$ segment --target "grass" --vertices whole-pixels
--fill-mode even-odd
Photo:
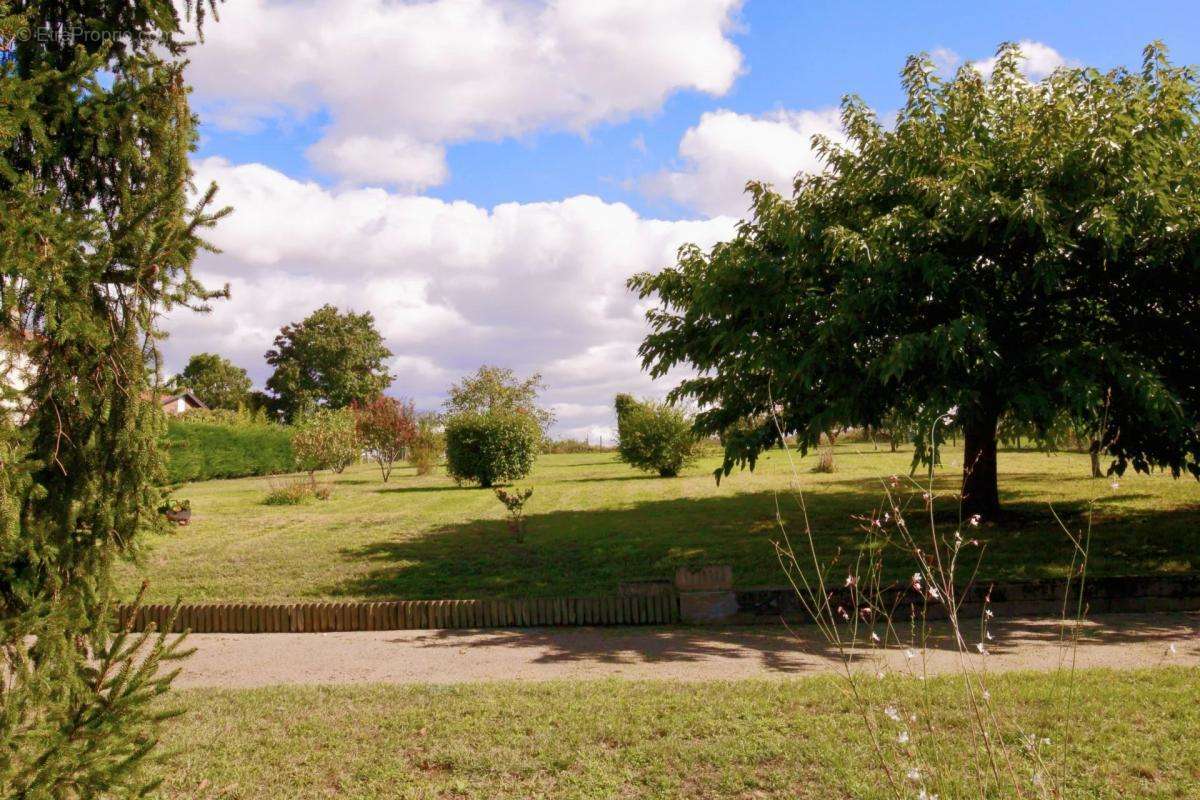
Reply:
[[[175,496],[192,500],[193,523],[155,541],[141,568],[123,567],[120,575],[128,593],[148,576],[150,599],[282,601],[297,599],[459,598],[463,597],[577,595],[612,592],[620,580],[669,576],[679,564],[731,563],[738,585],[781,585],[784,579],[771,546],[777,497],[786,517],[797,526],[796,506],[787,492],[790,476],[783,453],[776,451],[763,458],[755,472],[735,472],[716,485],[711,474],[719,459],[706,458],[679,478],[665,479],[635,471],[606,453],[541,456],[534,475],[519,484],[535,486],[524,543],[508,534],[503,508],[491,491],[457,486],[441,473],[420,477],[401,467],[386,485],[369,463],[321,479],[333,485],[330,500],[291,507],[263,504],[272,479],[254,478],[188,484]],[[1107,479],[1091,480],[1086,454],[1005,451],[1000,454],[1001,494],[1010,514],[1004,523],[972,531],[987,544],[980,576],[1013,579],[1059,576],[1069,569],[1071,547],[1048,511],[1051,503],[1072,526],[1081,526],[1088,501],[1098,495],[1090,575],[1186,573],[1200,569],[1200,483],[1193,479],[1128,474],[1114,493]],[[879,504],[886,475],[907,475],[911,454],[853,443],[836,446],[834,473],[814,474],[815,453],[798,462],[821,557],[853,550],[863,539],[853,515],[869,514]],[[954,492],[962,452],[947,451],[939,491]],[[954,500],[947,500],[939,528],[947,533],[954,529]],[[897,570],[910,564],[895,558]]]
[[[858,711],[836,678],[812,678],[701,684],[613,681],[535,684],[500,683],[439,687],[417,686],[281,687],[253,690],[194,690],[171,695],[188,713],[169,724],[166,745],[180,751],[165,775],[164,794],[179,798],[486,798],[496,800],[511,798],[889,798]],[[1093,798],[1192,798],[1200,796],[1199,676],[1195,669],[1162,668],[1138,672],[1077,672],[1077,691],[1070,705],[1071,743],[1065,751],[1066,796]],[[1006,737],[1053,736],[1049,752],[1063,752],[1061,683],[1052,674],[1010,673],[991,680]],[[953,677],[929,681],[927,688],[946,700],[936,724],[967,739],[965,715],[952,710],[962,682]],[[869,702],[879,704],[918,691],[916,681],[871,684]],[[964,764],[973,748],[965,746],[942,756]],[[902,775],[905,757],[894,755]],[[1032,775],[1032,761],[1021,769]]]

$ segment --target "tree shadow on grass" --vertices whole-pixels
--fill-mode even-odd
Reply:
[[[335,597],[425,599],[500,597],[593,596],[614,593],[622,580],[670,577],[678,566],[709,563],[732,564],[736,586],[781,585],[787,583],[772,543],[781,537],[775,521],[777,495],[768,491],[720,496],[650,501],[616,509],[564,510],[529,515],[525,541],[516,541],[501,518],[476,519],[339,549],[342,560],[364,568],[352,577],[318,589],[322,594]],[[1091,575],[1132,575],[1200,570],[1200,507],[1156,511],[1128,512],[1098,520],[1092,531]],[[984,546],[963,554],[964,581],[981,555],[979,579],[1026,579],[1064,576],[1072,567],[1073,546],[1044,504],[1006,491],[1003,498],[1019,515],[1013,525],[985,525],[969,530]],[[825,487],[807,501],[817,551],[824,565],[841,553],[832,573],[845,573],[865,539],[854,516],[869,515],[878,505],[877,493]],[[911,556],[897,551],[883,555],[887,580],[909,577],[916,568]],[[794,546],[807,550],[798,508],[783,501],[779,504]],[[909,523],[916,538],[930,536],[924,515],[912,512]],[[957,513],[938,523],[941,535],[952,536]],[[1078,510],[1062,509],[1068,524]]]
[[[380,487],[374,491],[381,493],[417,493],[436,492],[459,491],[469,491],[481,488],[473,485],[466,485],[462,486],[454,485],[404,486],[390,485],[380,482]]]

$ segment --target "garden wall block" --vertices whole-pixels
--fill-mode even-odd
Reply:
[[[677,569],[675,577],[675,588],[678,593],[678,598],[681,621],[688,624],[709,624],[731,619],[738,611],[738,600],[732,589],[732,568],[727,565],[710,565],[697,568],[681,567]]]

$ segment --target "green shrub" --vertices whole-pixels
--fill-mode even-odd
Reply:
[[[284,505],[299,505],[308,501],[313,497],[310,484],[306,482],[294,482],[271,487],[264,499],[262,504],[275,506]]]
[[[338,473],[361,458],[361,444],[358,436],[355,416],[352,410],[347,408],[335,410],[322,408],[299,419],[294,426],[293,447],[296,468],[309,473],[310,478],[316,470],[330,469]]]
[[[500,409],[484,413],[466,412],[453,415],[447,422],[445,433],[447,465],[448,472],[457,482],[473,481],[490,488],[495,483],[516,480],[528,475],[532,469],[542,437],[540,425],[533,415],[523,411]]]
[[[294,480],[279,484],[273,483],[263,501],[263,505],[299,505],[307,502],[312,499],[327,500],[332,496],[332,487],[328,484],[319,484],[305,480]]]
[[[407,460],[415,468],[418,475],[431,474],[445,450],[445,438],[441,428],[440,420],[436,414],[426,413],[418,415],[417,431],[408,448]]]
[[[190,414],[181,418],[173,418],[168,421],[165,444],[168,481],[172,484],[195,481],[275,474],[292,471],[294,462],[291,431],[287,427],[273,424],[228,424],[200,419],[194,421]]]
[[[663,477],[675,477],[696,458],[698,444],[690,417],[680,410],[670,405],[650,401],[638,402],[627,394],[617,395],[615,403],[618,425],[618,453],[621,460],[639,469],[656,472]]]
[[[549,454],[574,454],[612,452],[616,449],[611,440],[606,443],[598,442],[594,443],[590,441],[566,438],[552,440],[547,438],[542,444],[542,453]]]

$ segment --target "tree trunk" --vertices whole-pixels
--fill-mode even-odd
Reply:
[[[1103,477],[1103,472],[1100,465],[1100,442],[1096,440],[1092,440],[1089,449],[1091,465],[1091,472],[1092,478],[1098,478]]]
[[[1000,510],[997,475],[997,429],[998,415],[983,412],[974,418],[964,420],[964,467],[962,487],[962,505],[964,515],[969,517],[977,514],[986,519],[995,517]]]

